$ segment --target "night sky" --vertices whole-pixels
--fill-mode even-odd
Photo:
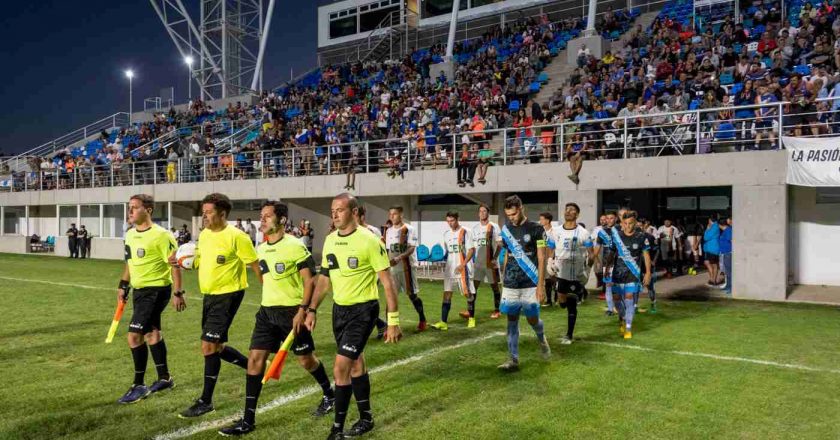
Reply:
[[[0,70],[0,149],[6,154],[26,151],[82,126],[128,108],[128,83],[123,71],[129,67],[136,71],[133,86],[135,111],[142,110],[143,98],[159,96],[161,88],[174,86],[176,103],[184,103],[187,98],[188,70],[150,3],[144,0],[114,1],[109,0],[65,1],[8,2],[0,19],[0,34],[4,68]],[[266,55],[263,84],[267,89],[289,79],[291,68],[296,75],[317,65],[317,5],[330,1],[276,0]],[[187,8],[198,7],[199,0],[183,0]],[[193,82],[193,96],[197,96],[198,86]],[[198,27],[198,12],[191,15]]]

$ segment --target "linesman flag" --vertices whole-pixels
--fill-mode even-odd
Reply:
[[[295,336],[293,331],[290,331],[287,337],[274,357],[262,380],[263,385],[271,379],[279,380],[289,350],[294,341]]]
[[[114,337],[120,320],[123,314],[126,302],[124,301],[118,301],[117,307],[115,311],[111,325],[106,338],[105,343],[111,343]]]

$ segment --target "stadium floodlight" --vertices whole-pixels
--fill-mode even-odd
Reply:
[[[194,58],[191,56],[186,56],[184,59],[185,64],[189,67],[188,84],[188,98],[190,102],[192,99],[191,93],[192,77],[192,66],[194,62]]]
[[[133,100],[132,82],[134,75],[134,73],[132,69],[126,69],[125,74],[129,81],[129,124],[133,123],[132,122]]]

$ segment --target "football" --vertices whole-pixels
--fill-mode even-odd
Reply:
[[[176,253],[176,259],[178,264],[181,268],[191,270],[193,267],[195,256],[196,247],[194,243],[185,243],[179,247]]]

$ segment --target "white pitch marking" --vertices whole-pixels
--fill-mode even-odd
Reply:
[[[373,368],[369,370],[370,374],[380,373],[445,352],[476,344],[495,337],[502,336],[503,332],[496,332],[470,339],[451,345],[428,350],[418,354]],[[212,421],[207,421],[156,436],[154,440],[172,440],[190,436],[206,430],[219,428],[235,421],[241,416],[238,411],[236,415]],[[320,387],[314,386],[307,386],[289,394],[283,395],[259,407],[256,413],[261,413],[275,409],[321,391]]]
[[[840,374],[840,370],[819,368],[796,364],[781,363],[772,361],[739,357],[684,351],[678,351],[662,350],[633,345],[628,345],[617,343],[598,341],[579,341],[582,343],[642,351],[664,353],[684,356],[699,357],[725,361],[741,362],[746,363],[769,366],[788,369],[817,372]]]

